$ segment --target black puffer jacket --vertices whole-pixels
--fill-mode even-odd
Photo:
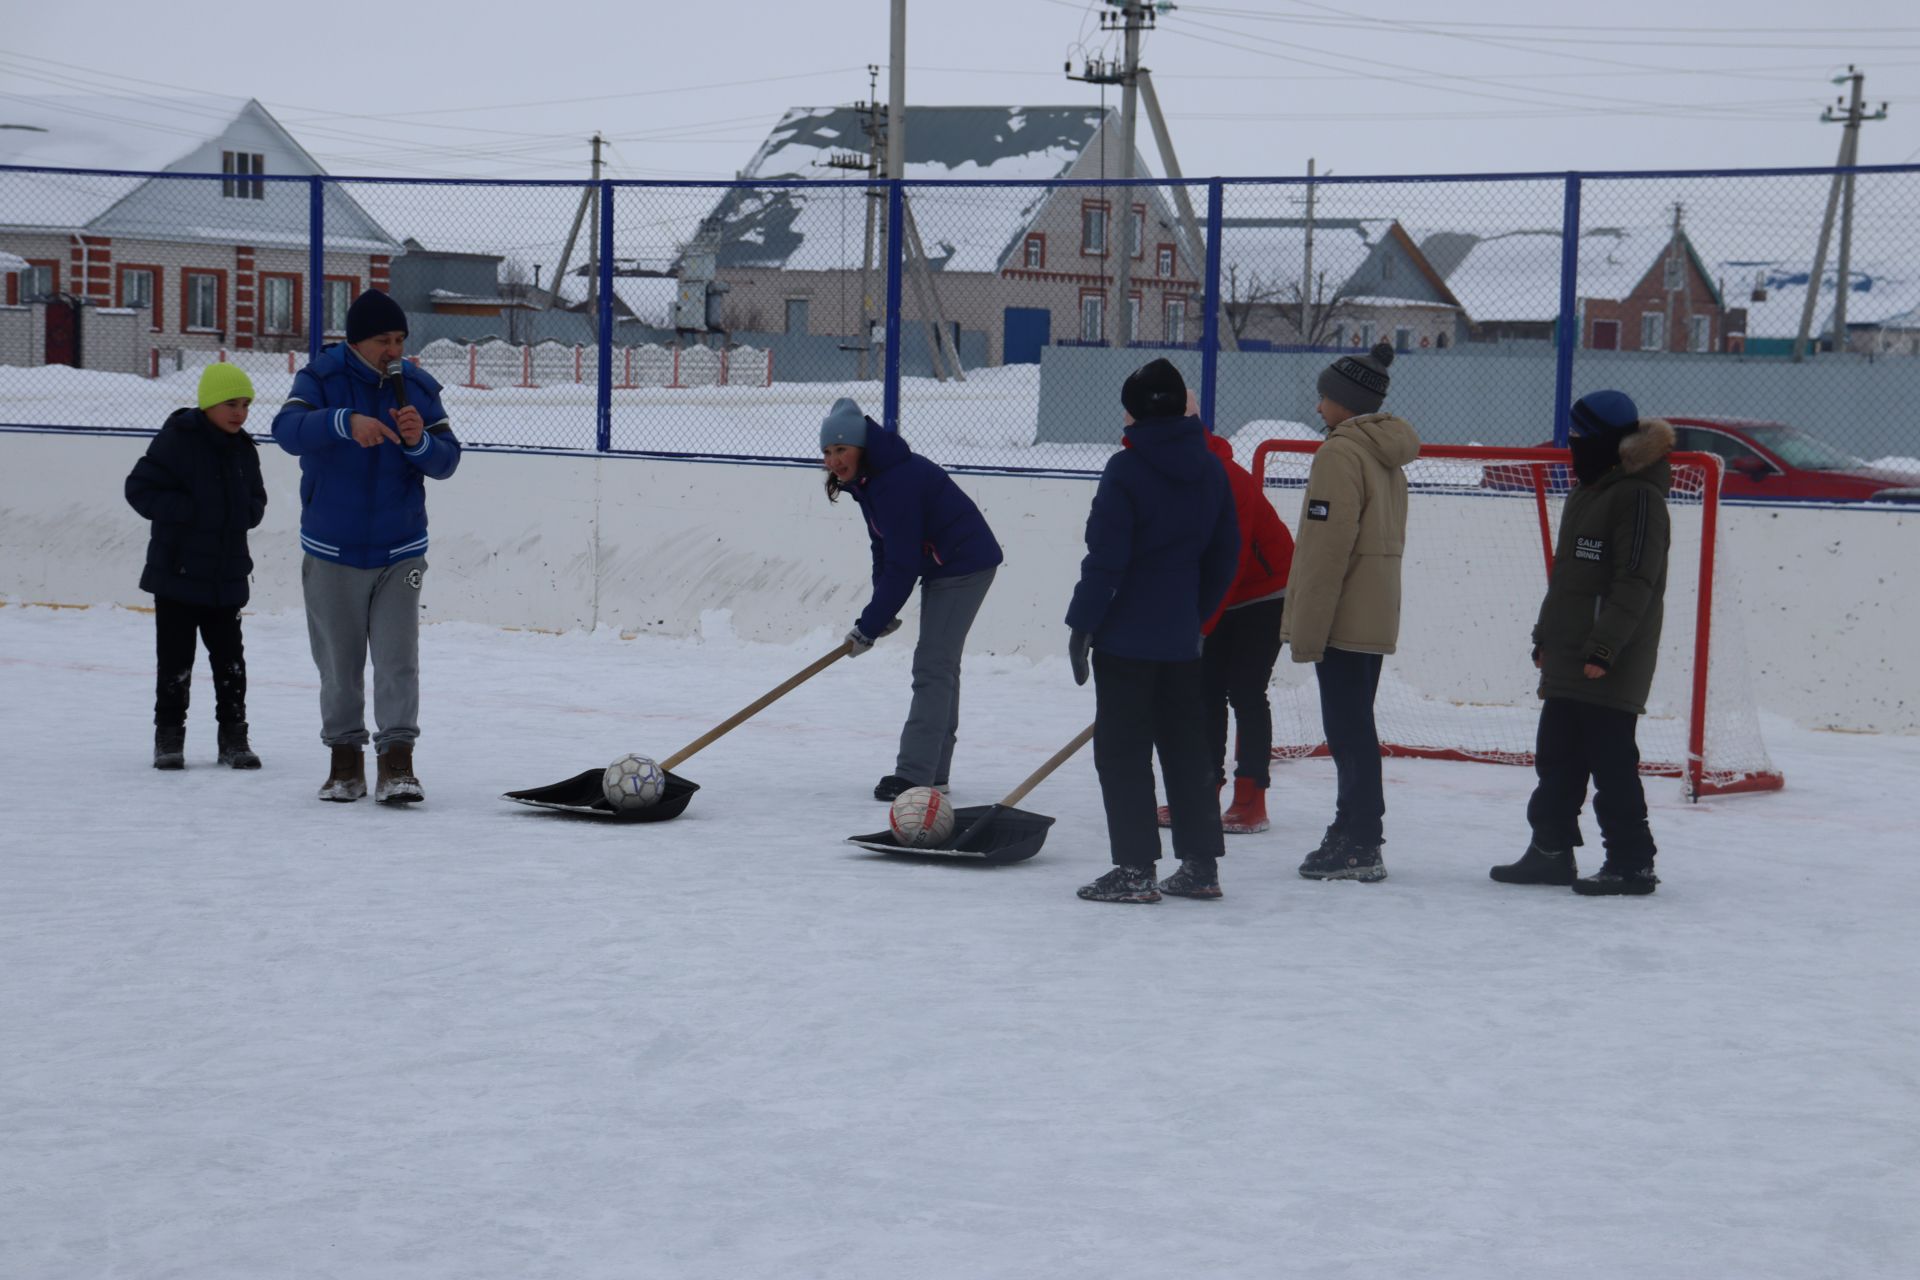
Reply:
[[[140,588],[159,597],[215,607],[241,607],[249,600],[252,566],[246,534],[262,522],[267,502],[257,448],[245,431],[227,434],[212,424],[199,409],[182,409],[171,415],[125,481],[125,496],[132,507],[153,524]]]

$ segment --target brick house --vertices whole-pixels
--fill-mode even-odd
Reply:
[[[1101,343],[1114,339],[1118,255],[1123,239],[1131,248],[1129,295],[1136,344],[1192,344],[1200,337],[1201,261],[1183,233],[1164,187],[1037,187],[909,188],[909,197],[943,317],[963,330],[984,334],[989,364],[1037,361],[1040,347],[1059,341]],[[729,190],[709,216],[718,226],[714,279],[725,285],[726,328],[860,337],[866,212],[863,186]],[[1118,114],[1085,107],[914,107],[907,108],[906,179],[1089,180],[1122,173]],[[859,173],[828,165],[833,155],[866,154],[865,111],[846,106],[789,109],[740,176],[744,180],[859,178]],[[902,287],[903,317],[914,334],[928,312],[910,279]],[[875,267],[863,286],[877,296],[885,291],[883,257],[876,248]],[[1149,172],[1136,154],[1135,173]]]
[[[308,183],[264,179],[324,174],[324,170],[257,101],[214,97],[130,101],[123,98],[66,96],[19,101],[7,108],[9,122],[29,126],[0,133],[0,164],[134,171],[125,176],[0,172],[0,250],[26,260],[26,270],[7,277],[7,304],[66,298],[88,307],[137,309],[151,346],[166,348],[304,349],[307,344],[311,191]],[[322,291],[325,337],[343,336],[346,307],[362,288],[388,288],[390,264],[402,248],[344,189],[327,185],[323,209],[327,246]],[[220,174],[205,181],[148,177],[147,173]]]
[[[1311,226],[1301,218],[1231,217],[1222,221],[1222,294],[1226,321],[1240,342],[1292,346],[1369,348],[1377,341],[1389,341],[1399,350],[1446,349],[1465,336],[1464,311],[1437,270],[1428,261],[1411,234],[1395,219],[1315,219]]]

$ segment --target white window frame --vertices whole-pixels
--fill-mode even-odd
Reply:
[[[323,327],[325,335],[344,334],[347,314],[353,300],[353,284],[349,281],[336,279],[323,281]]]
[[[1710,352],[1712,348],[1712,320],[1710,316],[1697,314],[1689,317],[1689,350],[1698,353]]]
[[[1130,246],[1130,256],[1135,259],[1144,259],[1146,216],[1144,206],[1130,205],[1128,206],[1132,240]]]
[[[263,276],[260,285],[260,310],[263,333],[284,335],[297,333],[297,318],[294,314],[294,296],[293,281],[285,276]],[[276,308],[283,309],[284,315],[276,315]]]
[[[1164,316],[1165,338],[1169,343],[1185,343],[1185,326],[1187,318],[1187,299],[1183,297],[1168,297],[1164,304]]]
[[[1084,294],[1080,300],[1080,327],[1081,341],[1091,343],[1105,341],[1104,327],[1105,297],[1100,294]]]
[[[186,273],[187,314],[183,318],[187,331],[214,332],[219,331],[220,307],[220,277],[216,274],[188,269]],[[201,319],[203,302],[207,319]],[[206,282],[208,288],[201,289],[201,281]]]
[[[55,268],[46,264],[29,263],[25,270],[21,272],[22,301],[54,296],[53,280]]]
[[[131,308],[148,310],[149,327],[153,329],[152,316],[155,293],[160,286],[153,268],[121,268],[121,306]],[[137,281],[144,281],[144,288],[129,287]]]
[[[1641,317],[1640,349],[1644,351],[1665,351],[1666,343],[1665,315],[1659,312],[1644,312]]]
[[[1107,227],[1109,211],[1097,203],[1082,206],[1081,253],[1096,256],[1104,256],[1108,251],[1108,234]]]
[[[1407,352],[1412,350],[1414,342],[1412,328],[1404,326],[1397,326],[1394,330],[1394,347],[1397,352]]]
[[[1039,270],[1044,268],[1044,241],[1037,236],[1030,235],[1025,239],[1023,262],[1026,269]]]

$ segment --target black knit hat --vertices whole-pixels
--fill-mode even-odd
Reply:
[[[385,293],[369,288],[356,298],[349,308],[346,323],[346,336],[349,344],[357,343],[376,335],[396,331],[406,333],[410,330],[404,310]]]
[[[1321,396],[1358,414],[1371,414],[1379,411],[1389,388],[1390,377],[1387,370],[1396,355],[1392,345],[1382,342],[1375,345],[1367,355],[1343,355],[1319,375],[1317,389]]]
[[[1126,379],[1121,394],[1122,405],[1136,421],[1158,418],[1181,417],[1185,414],[1187,387],[1178,369],[1166,358],[1157,358],[1137,370]]]

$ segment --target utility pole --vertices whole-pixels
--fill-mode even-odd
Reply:
[[[552,289],[541,310],[549,309],[560,294],[580,230],[590,207],[596,211],[589,243],[597,243],[598,231],[597,204],[601,138],[597,132],[591,140],[593,151],[593,185],[583,189],[557,266],[552,279]],[[589,270],[589,302],[598,277],[597,270]],[[594,260],[594,251],[589,249],[589,263]]]
[[[1316,186],[1313,180],[1316,175],[1316,160],[1310,157],[1307,170],[1308,180],[1305,203],[1305,221],[1301,310],[1301,342],[1306,345],[1313,345],[1309,323],[1311,314],[1312,286],[1313,277],[1312,268]]]
[[[1803,360],[1824,275],[1825,262],[1836,212],[1844,194],[1845,213],[1842,227],[1833,334],[1835,352],[1845,350],[1845,314],[1849,281],[1854,174],[1836,172],[1832,181],[1792,357],[1796,363]],[[1833,84],[1850,83],[1851,88],[1844,115],[1836,115],[1832,106],[1823,111],[1821,122],[1841,122],[1845,126],[1835,169],[1849,169],[1857,164],[1859,127],[1863,122],[1886,119],[1888,106],[1884,101],[1875,115],[1865,115],[1863,101],[1864,74],[1850,64],[1846,75],[1833,78]]]
[[[875,305],[873,284],[877,227],[880,244],[885,242],[886,192],[877,182],[882,173],[886,144],[877,94],[878,65],[869,64],[870,86],[868,100],[856,104],[856,110],[862,113],[868,148],[864,155],[850,152],[832,154],[825,163],[830,168],[861,171],[870,183],[864,190],[865,217],[862,266],[860,280],[859,358],[858,379],[864,382],[870,375],[870,359],[875,353],[874,332],[878,309]]]
[[[587,310],[589,314],[596,313],[599,272],[600,188],[602,169],[601,149],[603,142],[602,136],[596,131],[591,140],[592,154],[591,220],[589,224],[587,267]]]
[[[892,0],[890,31],[889,102],[887,116],[887,177],[898,182],[904,175],[905,152],[906,0]]]
[[[1117,22],[1123,32],[1124,48],[1122,112],[1122,179],[1127,180],[1136,177],[1134,170],[1140,41],[1141,26],[1153,24],[1153,8],[1139,0],[1107,0],[1121,11]],[[1133,187],[1124,185],[1122,194],[1116,296],[1118,345],[1123,349],[1131,345],[1135,336],[1130,302],[1133,246]],[[1104,28],[1110,15],[1103,15]],[[1109,245],[1114,239],[1109,228]]]

